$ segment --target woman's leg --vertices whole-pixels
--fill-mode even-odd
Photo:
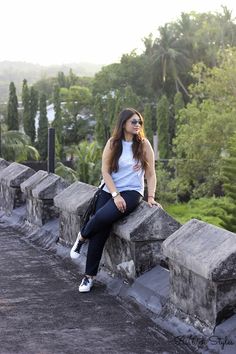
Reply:
[[[126,216],[134,210],[142,199],[142,196],[138,192],[134,191],[124,191],[126,192],[121,192],[121,196],[125,199],[126,203],[126,209],[125,213],[121,213],[116,207],[114,202],[111,198],[100,208],[98,210],[94,216],[87,225],[83,231],[83,235],[89,238],[88,253],[87,252],[86,270],[85,274],[89,276],[95,276],[97,273],[103,250],[106,241],[109,236],[111,228],[114,222]]]
[[[141,200],[142,196],[138,192],[134,191],[125,191],[120,193],[123,198],[125,199],[126,203],[126,209],[125,213],[123,213],[117,209],[116,205],[115,205],[114,201],[109,193],[103,192],[98,200],[95,214],[81,231],[81,234],[84,239],[89,239],[101,231],[104,232],[108,228],[115,222],[124,217],[134,210]],[[106,193],[106,195],[103,194]]]
[[[84,236],[89,232],[86,230],[92,228],[88,225],[90,225],[94,218],[94,217],[100,208],[101,209],[111,198],[112,200],[111,194],[102,190],[97,200],[95,208],[95,215],[91,217],[91,218],[87,224],[82,228],[80,232],[82,237],[85,239],[88,237]],[[94,222],[93,223],[94,225]]]
[[[76,240],[70,252],[70,256],[72,259],[76,259],[79,258],[81,250],[82,247],[86,240],[83,236],[83,230],[87,227],[85,226],[81,229],[82,233],[80,232],[79,232]],[[101,192],[97,200],[95,208],[95,212],[101,208],[104,204],[106,204],[109,199],[111,199],[111,194],[104,191],[101,191]]]

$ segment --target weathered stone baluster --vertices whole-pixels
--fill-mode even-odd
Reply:
[[[51,219],[57,217],[58,217],[58,211],[53,202],[53,198],[59,193],[67,187],[68,187],[68,183],[60,177],[54,174],[43,171],[38,171],[36,175],[31,177],[21,185],[22,190],[26,193],[27,199],[27,218],[29,222],[36,225],[41,226]]]
[[[7,215],[11,215],[13,209],[22,205],[25,201],[25,196],[22,192],[20,188],[20,184],[24,182],[27,179],[36,172],[32,169],[19,163],[13,162],[7,167],[3,169],[0,173],[1,197],[3,206],[2,207]]]
[[[196,219],[192,219],[169,237],[163,244],[163,253],[169,259],[170,275],[170,301],[176,308],[181,310],[194,319],[198,318],[201,322],[205,323],[208,327],[212,328],[228,316],[234,314],[236,307],[236,234],[210,224],[200,221]]]

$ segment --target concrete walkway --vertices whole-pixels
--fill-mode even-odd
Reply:
[[[82,294],[78,292],[77,287],[82,277],[74,264],[28,243],[13,229],[0,221],[0,248],[1,252],[0,267],[0,353],[48,354],[91,353],[107,354],[120,353],[130,354],[135,353],[143,354],[148,353],[181,353],[186,354],[194,352],[181,344],[176,345],[175,338],[158,327],[132,302],[125,301],[108,294],[104,285],[97,282],[90,293]]]

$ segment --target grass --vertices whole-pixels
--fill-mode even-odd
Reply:
[[[211,224],[221,227],[220,222],[221,221],[220,217],[225,211],[221,209],[223,205],[227,204],[227,199],[224,197],[219,198],[213,197],[211,198],[203,198],[195,200],[193,199],[186,203],[163,205],[164,208],[167,212],[171,216],[182,224],[183,224],[190,220],[194,218],[200,220],[204,221]]]

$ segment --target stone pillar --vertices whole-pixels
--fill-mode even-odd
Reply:
[[[29,222],[36,225],[41,226],[51,219],[59,216],[58,209],[54,206],[53,199],[55,196],[67,187],[68,187],[68,183],[63,179],[55,174],[49,173],[45,171],[38,171],[36,174],[20,185],[22,190],[26,194],[27,200],[26,207],[27,205],[27,213],[26,217]]]
[[[75,182],[64,190],[61,193],[54,197],[54,202],[55,206],[59,209],[60,213],[60,223],[59,240],[63,243],[69,245],[73,244],[75,240],[80,229],[80,217],[86,209],[90,200],[97,189],[97,187],[89,185],[85,183],[81,182]]]
[[[25,201],[25,197],[20,188],[20,184],[23,182],[35,173],[33,169],[15,162],[13,162],[7,167],[0,171],[0,181],[1,189],[2,207],[7,215],[11,215],[13,209],[22,205]]]
[[[40,170],[24,182],[20,186],[23,193],[25,194],[26,198],[26,220],[31,223],[34,224],[39,225],[43,224],[42,220],[40,217],[40,222],[38,222],[38,211],[37,204],[40,204],[39,203],[36,198],[34,198],[32,194],[32,190],[45,178],[46,178],[48,174],[46,171],[42,171]]]
[[[111,234],[105,246],[102,262],[106,268],[118,275],[122,275],[132,280],[159,264],[164,258],[161,250],[161,246],[164,240],[168,237],[175,231],[180,228],[181,225],[161,208],[154,206],[152,208],[143,200],[138,207],[127,217],[114,224]]]
[[[192,318],[198,319],[212,329],[219,323],[230,315],[235,313],[236,307],[236,234],[198,220],[192,219],[171,235],[163,244],[163,253],[168,259],[170,270],[170,302],[176,307]]]

